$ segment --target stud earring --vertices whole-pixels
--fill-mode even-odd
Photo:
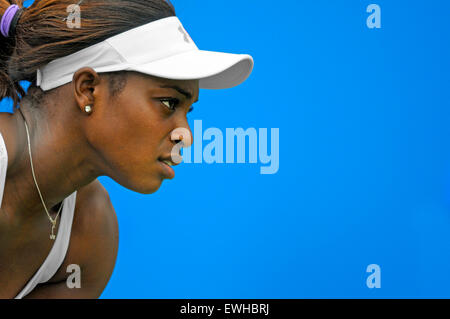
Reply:
[[[90,105],[86,105],[88,106],[85,106],[85,112],[89,114],[92,113],[92,107]]]

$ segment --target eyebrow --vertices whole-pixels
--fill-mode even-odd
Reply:
[[[191,93],[184,90],[178,86],[174,85],[162,85],[161,88],[168,88],[173,89],[177,91],[181,94],[185,96],[188,99],[192,99],[193,95]],[[194,103],[198,102],[199,100],[198,98]]]

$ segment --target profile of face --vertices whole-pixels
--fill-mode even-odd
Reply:
[[[164,179],[173,179],[174,171],[170,164],[172,160],[171,154],[175,146],[183,139],[184,147],[189,147],[192,140],[192,133],[187,121],[187,115],[192,109],[192,104],[198,100],[199,92],[199,80],[171,80],[158,78],[135,72],[129,72],[123,89],[116,95],[112,97],[107,80],[103,77],[93,86],[82,79],[91,77],[89,72],[78,75],[75,90],[76,99],[81,105],[89,103],[82,100],[90,96],[94,102],[92,114],[84,118],[83,128],[88,144],[91,146],[97,162],[96,166],[106,175],[128,189],[144,194],[149,194],[158,190]]]

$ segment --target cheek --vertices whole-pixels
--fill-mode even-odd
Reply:
[[[157,159],[163,154],[161,144],[162,137],[159,134],[157,127],[151,125],[141,128],[132,128],[132,133],[122,146],[112,152],[108,160],[109,166],[113,168],[109,176],[114,180],[124,187],[133,191],[143,194],[150,194],[155,192],[160,188],[163,181],[161,174],[161,165]]]
[[[108,114],[95,114],[96,118],[92,118],[95,127],[88,129],[90,135],[89,139],[91,143],[101,155],[101,159],[104,163],[106,174],[123,186],[141,193],[150,193],[158,189],[162,181],[160,175],[160,165],[157,161],[160,156],[170,151],[169,140],[171,129],[171,121],[155,106],[148,103],[133,103],[112,105]]]
[[[124,159],[138,167],[140,163],[148,163],[149,161],[156,160],[160,155],[163,142],[166,135],[166,128],[161,124],[161,120],[157,117],[149,114],[141,115],[137,114],[133,117],[122,118],[122,119],[113,130],[112,134],[116,136],[114,144],[118,147],[118,151],[116,155]]]

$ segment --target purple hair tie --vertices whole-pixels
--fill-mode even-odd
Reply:
[[[1,22],[1,27],[0,25],[1,32],[4,37],[8,37],[10,26],[13,19],[18,10],[20,9],[18,5],[11,5],[5,12],[2,17]]]

